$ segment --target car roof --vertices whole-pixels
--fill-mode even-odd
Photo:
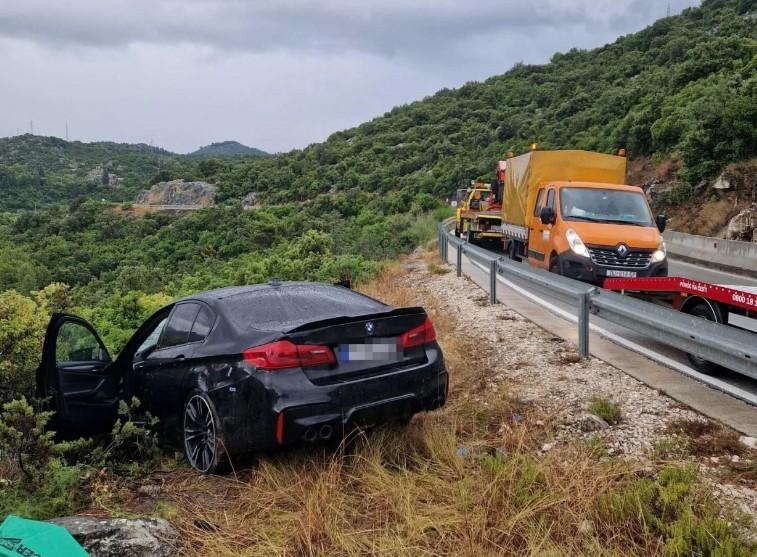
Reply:
[[[200,293],[177,301],[203,301],[226,316],[232,326],[238,329],[276,330],[280,331],[291,330],[309,322],[338,317],[354,316],[387,311],[392,308],[372,298],[346,288],[322,283],[310,282],[271,281],[261,284],[230,287]]]

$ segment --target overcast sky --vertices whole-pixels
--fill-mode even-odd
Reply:
[[[517,62],[544,63],[554,52],[602,45],[667,15],[668,3],[662,0],[69,0],[0,0],[0,137],[28,132],[32,120],[35,134],[63,136],[68,121],[70,138],[84,141],[105,140],[152,143],[182,153],[214,141],[231,139],[272,152],[301,147],[382,114],[395,105],[414,101],[441,89],[503,73]],[[699,2],[695,0],[670,0],[672,14]]]

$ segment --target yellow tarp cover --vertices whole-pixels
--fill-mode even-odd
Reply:
[[[508,160],[503,203],[503,219],[505,223],[521,226],[527,226],[527,215],[532,214],[538,188],[550,182],[562,181],[607,183],[610,184],[625,184],[626,158],[618,156],[579,150],[564,150],[562,151],[533,151]]]

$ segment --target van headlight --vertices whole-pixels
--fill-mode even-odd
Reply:
[[[652,255],[651,260],[654,264],[662,261],[666,258],[666,245],[664,239],[661,238],[657,249]]]
[[[583,242],[578,234],[572,229],[568,229],[566,232],[566,238],[569,246],[571,250],[577,255],[585,257],[591,257],[588,249]]]

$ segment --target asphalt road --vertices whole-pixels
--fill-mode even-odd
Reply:
[[[739,275],[681,261],[675,260],[669,260],[669,276],[682,276],[717,284],[757,286],[757,280],[753,278],[743,277]],[[605,330],[671,359],[681,365],[688,366],[689,362],[685,354],[673,347],[661,343],[654,339],[640,334],[604,320],[596,316],[591,316],[591,322]],[[736,386],[751,394],[757,396],[757,381],[729,370],[722,369],[715,377],[731,385]],[[488,273],[463,256],[463,271],[488,292]],[[569,304],[564,303],[539,291],[537,296],[548,303],[572,314],[576,315],[576,309]],[[498,288],[498,298],[501,290],[504,297],[511,295],[521,295],[500,284]],[[449,260],[453,265],[456,257],[453,246],[449,245]],[[528,284],[516,283],[521,288],[529,290]],[[691,381],[694,379],[682,375],[686,380]]]

